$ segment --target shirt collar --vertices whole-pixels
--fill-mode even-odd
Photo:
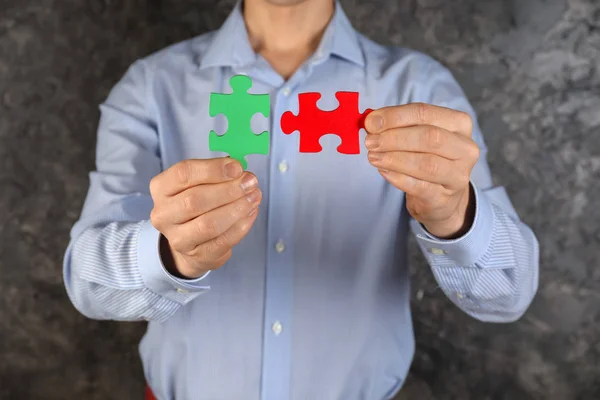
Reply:
[[[238,67],[248,65],[256,62],[257,56],[250,45],[241,7],[241,1],[239,1],[234,8],[219,30],[215,31],[214,38],[200,61],[200,69],[214,66],[225,66]],[[364,66],[364,58],[359,41],[358,34],[354,29],[339,3],[337,0],[332,20],[327,27],[316,53],[325,59],[332,55],[340,57],[361,66]]]
[[[359,39],[359,35],[354,29],[351,23],[347,17],[340,4],[336,0],[334,15],[325,32],[317,51],[321,50],[324,56],[334,55],[342,58],[361,66],[364,66],[364,58]]]

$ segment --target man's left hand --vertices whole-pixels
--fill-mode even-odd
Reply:
[[[411,215],[424,226],[431,234],[441,238],[454,238],[466,233],[472,224],[474,216],[474,197],[470,183],[471,172],[479,157],[479,148],[472,138],[473,121],[469,114],[451,109],[420,103],[414,103],[405,105],[381,108],[370,113],[365,122],[367,133],[366,144],[369,162],[377,168],[382,176],[395,187],[406,193],[406,206]]]

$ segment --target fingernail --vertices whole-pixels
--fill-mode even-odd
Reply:
[[[383,118],[380,116],[376,115],[369,118],[368,119],[368,126],[369,124],[368,130],[371,132],[378,132],[383,126]]]
[[[254,190],[246,196],[247,201],[252,204],[258,201],[260,197],[260,193],[258,190]]]
[[[377,161],[381,161],[383,158],[383,154],[379,153],[375,153],[371,152],[368,155],[368,159],[375,162]]]
[[[225,165],[225,172],[226,176],[233,179],[237,178],[241,175],[243,171],[240,164],[237,162],[230,162]]]
[[[242,180],[241,185],[242,190],[245,192],[249,192],[253,189],[255,189],[258,185],[258,181],[256,177],[254,175],[250,174],[246,174]]]
[[[365,144],[368,149],[375,149],[379,144],[379,137],[376,135],[368,135],[365,141]]]

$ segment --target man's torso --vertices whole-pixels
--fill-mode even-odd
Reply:
[[[259,58],[256,62],[225,66],[198,67],[205,52],[213,51],[218,34],[209,34],[164,50],[146,59],[151,76],[147,99],[155,110],[163,170],[187,158],[211,158],[226,155],[208,150],[209,131],[226,132],[226,117],[209,117],[210,92],[230,93],[229,78],[236,74],[249,75],[253,81],[251,92],[271,95],[271,118],[256,116],[252,121],[253,132],[270,131],[271,143],[269,155],[249,155],[247,168],[258,176],[263,197],[257,221],[248,236],[235,248],[229,263],[205,278],[211,289],[181,309],[165,323],[151,322],[140,348],[146,376],[158,399],[209,399],[384,399],[398,390],[408,370],[414,349],[409,303],[409,275],[406,263],[407,215],[404,208],[404,194],[389,185],[367,161],[363,130],[360,135],[361,154],[349,155],[337,153],[340,138],[331,134],[321,138],[321,153],[299,153],[299,133],[284,135],[278,123],[283,111],[298,112],[298,92],[318,92],[323,95],[317,106],[326,111],[337,107],[335,91],[359,91],[359,110],[418,101],[424,57],[417,53],[385,49],[359,36],[350,39],[341,55],[318,53],[286,83]],[[342,20],[330,44],[329,53],[341,34],[350,35]]]

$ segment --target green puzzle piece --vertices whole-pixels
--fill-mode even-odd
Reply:
[[[238,160],[244,169],[248,167],[244,156],[251,154],[268,154],[270,143],[269,131],[265,131],[256,135],[251,129],[250,121],[254,114],[260,113],[266,117],[270,116],[270,99],[268,94],[250,94],[246,92],[252,87],[252,81],[249,77],[242,75],[236,75],[229,80],[233,93],[227,94],[211,93],[210,98],[209,115],[213,117],[219,114],[224,114],[228,121],[228,129],[222,136],[211,130],[209,136],[209,150],[214,151],[221,151],[229,154],[231,158]]]

